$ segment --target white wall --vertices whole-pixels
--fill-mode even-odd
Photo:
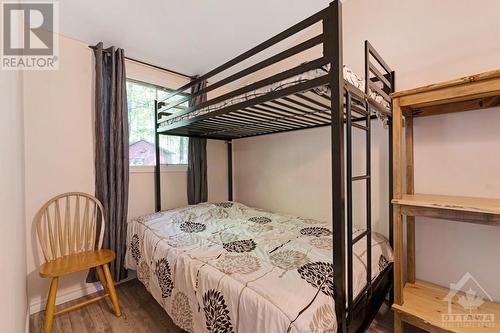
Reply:
[[[23,90],[25,127],[26,175],[26,208],[28,267],[28,293],[31,310],[40,310],[39,306],[45,302],[49,281],[38,276],[38,268],[44,261],[37,241],[33,218],[39,208],[54,195],[69,191],[94,192],[92,115],[93,105],[92,91],[93,87],[93,73],[92,54],[86,45],[64,38],[60,38],[60,68],[56,71],[33,71],[25,73]],[[61,300],[66,300],[77,290],[77,297],[81,294],[80,290],[85,288],[84,274],[76,274],[60,280],[58,293]]]
[[[235,198],[246,204],[274,211],[327,221],[331,221],[331,160],[330,127],[324,127],[317,129],[311,129],[237,140],[234,144],[235,174]],[[373,229],[386,235],[388,234],[388,132],[379,121],[373,122],[372,147],[372,207]],[[365,183],[361,181],[353,184],[353,221],[355,226],[363,227],[366,220]],[[364,132],[353,130],[353,176],[366,174],[365,167],[365,143]]]
[[[344,2],[343,10],[344,32],[344,63],[363,74],[363,41],[368,39],[396,71],[397,90],[404,89],[494,69],[500,68],[500,44],[490,42],[498,39],[500,2],[488,0],[472,6],[470,1],[454,0],[435,1],[431,0],[415,1],[386,0],[382,1],[353,0]],[[235,143],[236,200],[271,210],[329,220],[331,205],[329,162],[329,129],[316,129],[240,140]],[[427,193],[470,195],[500,198],[500,178],[496,172],[500,167],[500,108],[415,119],[416,190]],[[417,223],[417,277],[446,286],[457,281],[467,272],[472,273],[493,298],[500,301],[500,286],[497,282],[500,272],[498,261],[500,228],[418,218]],[[374,219],[386,220],[387,176],[387,149],[384,145],[386,136],[380,127],[375,130],[373,147],[379,150],[372,153],[374,174],[373,195]],[[305,60],[321,54],[319,49],[303,55]],[[312,36],[317,29],[304,34]],[[375,229],[382,230],[383,226],[376,224]]]
[[[0,304],[0,320],[3,332],[24,332],[26,327],[27,311],[26,270],[26,250],[24,202],[24,169],[23,134],[22,93],[21,88],[22,82],[21,71],[2,71],[0,75],[0,88],[2,105],[1,109],[0,136],[0,149],[2,156],[2,161],[0,165],[0,210],[2,214],[0,238],[0,260],[3,268],[0,277],[0,284],[2,288],[2,300]]]
[[[32,312],[43,309],[48,289],[48,280],[38,277],[38,268],[43,259],[36,241],[32,220],[36,212],[43,203],[56,194],[68,191],[81,191],[94,194],[93,129],[93,76],[94,68],[92,51],[83,42],[60,36],[60,67],[58,71],[34,71],[25,73],[23,93],[25,112],[26,188],[26,226],[28,261],[28,294]],[[153,167],[133,170],[130,176],[129,218],[154,212]],[[227,172],[225,142],[210,142],[208,144],[209,163],[208,167],[209,179],[209,200],[225,200],[227,196],[227,184],[225,178]],[[162,172],[163,209],[186,205],[186,167],[167,167]],[[129,77],[167,87],[176,88],[185,83],[186,79],[127,61],[127,73]],[[58,302],[66,301],[96,290],[95,286],[84,283],[86,272],[62,278],[59,285]]]

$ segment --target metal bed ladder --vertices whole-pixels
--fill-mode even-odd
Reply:
[[[365,293],[369,295],[371,291],[371,277],[372,273],[371,260],[371,115],[369,103],[364,99],[347,90],[346,97],[346,145],[347,163],[346,174],[347,198],[347,221],[348,279],[348,288],[347,292],[348,302],[347,323],[349,324],[353,318],[352,310],[359,301],[362,300]],[[353,246],[358,242],[365,238],[366,235],[367,251],[366,255],[367,261],[367,278],[366,285],[354,300],[353,293]],[[365,181],[366,190],[366,230],[353,238],[352,230],[353,226],[353,183]],[[353,176],[352,165],[352,140],[353,128],[364,131],[366,136],[366,159],[365,174]],[[354,113],[360,116],[353,116]]]

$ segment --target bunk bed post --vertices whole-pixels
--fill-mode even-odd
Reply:
[[[368,113],[366,121],[366,149],[366,161],[365,172],[367,176],[365,182],[366,216],[366,240],[367,256],[366,267],[367,265],[366,281],[368,297],[370,297],[372,292],[372,221],[371,198],[371,176],[372,178],[371,169],[371,125],[370,108],[369,103],[365,100],[366,110]]]
[[[394,227],[394,221],[392,201],[394,190],[392,183],[393,172],[394,168],[394,164],[392,148],[392,114],[390,119],[389,117],[389,244],[391,244],[391,247],[394,247],[394,237],[393,233]],[[396,72],[392,71],[391,74],[391,92],[396,92]],[[392,109],[392,100],[391,102],[391,111]]]
[[[158,130],[158,102],[156,99],[154,104],[155,116],[155,181],[155,211],[157,212],[161,211],[161,189],[160,185],[161,179],[160,180],[161,175],[160,170],[160,140]]]
[[[352,193],[353,187],[352,162],[352,124],[351,95],[349,91],[346,92],[346,137],[346,158],[347,168],[346,172],[347,180],[347,201],[346,205],[347,213],[347,263],[348,274],[347,281],[353,281],[353,262],[352,253],[353,243],[352,232],[353,228],[352,224],[353,212],[353,208],[352,201],[353,197]],[[351,311],[353,307],[353,284],[348,282],[347,295],[347,325],[349,325],[352,319],[351,315]]]
[[[393,207],[392,203],[393,195],[393,124],[392,116],[388,119],[389,141],[389,153],[388,151],[389,159],[389,241],[392,249],[394,244],[393,233]],[[391,73],[391,93],[395,92],[395,73],[393,70]],[[391,102],[391,111],[392,109],[392,100]]]
[[[227,153],[228,173],[228,199],[229,201],[233,201],[233,169],[232,144],[232,140],[228,140],[227,143]]]
[[[367,259],[366,264],[367,272],[366,276],[367,284],[367,292],[369,296],[371,292],[372,274],[372,253],[371,224],[372,220],[371,209],[371,110],[369,104],[365,97],[365,106],[367,114],[366,127],[366,162],[365,171],[367,176],[366,181],[366,233]],[[369,96],[370,92],[370,84],[369,86],[370,78],[370,49],[371,45],[366,39],[364,44],[365,62],[365,94]]]
[[[340,1],[336,0],[329,4],[329,9],[323,21],[324,44],[324,55],[330,64],[329,83],[331,90],[331,143],[332,165],[332,206],[333,252],[333,262],[335,298],[335,308],[339,333],[347,333],[346,310],[345,300],[346,296],[345,263],[345,205],[344,190],[345,186],[344,169],[344,87],[342,41],[342,10]]]
[[[346,107],[345,105],[346,123],[346,144],[347,166],[346,175],[347,173],[347,200],[346,204],[347,214],[347,235],[349,235],[349,229],[352,237],[352,163],[352,134],[351,103],[351,95],[348,90],[345,95]],[[353,270],[352,253],[352,247],[353,243],[351,237],[347,237],[347,281],[352,281]],[[347,283],[347,325],[349,325],[351,321],[351,311],[353,303],[353,287],[352,283]]]
[[[393,195],[393,121],[392,116],[388,120],[388,145],[389,143],[388,154],[389,158],[388,165],[389,173],[388,171],[389,183],[389,196],[388,200],[389,224],[389,241],[391,248],[394,248],[394,238],[393,231],[394,233],[393,222],[393,207],[392,203]],[[395,72],[392,70],[390,84],[391,82],[391,93],[395,92]],[[394,299],[394,277],[392,285],[389,296],[389,301],[392,306]],[[392,100],[391,102],[391,111],[392,109]]]

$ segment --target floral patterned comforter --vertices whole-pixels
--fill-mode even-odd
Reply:
[[[331,225],[320,221],[270,213],[234,202],[200,204],[162,212],[132,220],[128,224],[128,246],[125,262],[127,268],[137,270],[139,279],[177,325],[188,332],[228,333],[233,332],[269,333],[282,332],[336,332],[336,322],[333,297],[332,236]],[[372,236],[372,255],[373,279],[392,261],[392,252],[386,239],[377,233]],[[363,288],[366,280],[366,243],[360,240],[354,247],[354,274],[353,285],[355,296]]]

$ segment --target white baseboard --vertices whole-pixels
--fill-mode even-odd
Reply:
[[[102,287],[100,283],[93,283],[87,284],[87,282],[84,286],[78,285],[73,288],[65,289],[67,290],[58,291],[56,299],[56,305],[62,304],[97,292],[102,290]],[[47,297],[40,297],[40,298],[32,300],[29,307],[29,315],[37,313],[45,310],[46,303],[47,301]],[[115,284],[120,284],[131,280],[136,278],[136,273],[130,270],[127,278]]]

